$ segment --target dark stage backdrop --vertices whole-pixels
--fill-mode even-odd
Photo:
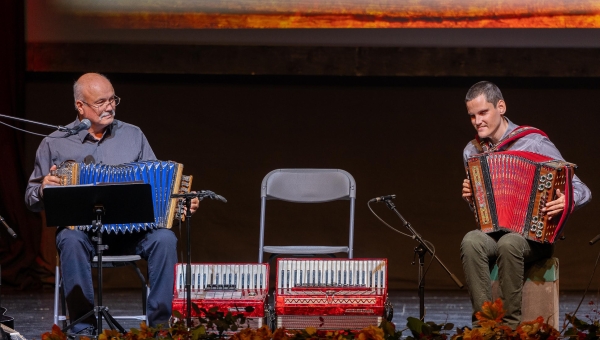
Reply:
[[[367,200],[380,195],[397,194],[396,205],[405,218],[428,240],[434,244],[439,257],[464,282],[459,256],[459,245],[463,235],[475,227],[474,218],[460,196],[462,180],[465,176],[461,156],[464,146],[474,135],[463,102],[467,88],[480,79],[458,78],[267,77],[186,76],[108,74],[122,102],[117,110],[117,118],[142,127],[159,159],[179,161],[185,165],[185,173],[194,175],[193,189],[211,189],[226,197],[230,202],[203,201],[192,223],[192,258],[194,262],[257,262],[261,180],[269,171],[279,168],[339,168],[351,172],[357,183],[355,258],[386,257],[390,264],[389,280],[391,288],[416,289],[417,268],[411,265],[415,242],[386,228],[367,209]],[[503,78],[494,79],[503,90],[508,107],[507,116],[516,123],[532,125],[546,131],[566,159],[579,165],[578,173],[595,195],[600,187],[597,130],[600,123],[597,101],[598,85],[593,80],[570,79],[529,79]],[[347,240],[347,202],[335,202],[317,206],[270,202],[267,211],[267,243],[284,245],[302,239],[309,244],[344,244]],[[598,202],[593,202],[573,215],[566,232],[567,239],[558,243],[556,252],[561,262],[561,289],[584,289],[600,246],[591,247],[586,243],[600,231],[596,217]],[[67,124],[75,118],[71,85],[80,74],[28,73],[26,85],[26,118],[57,124]],[[426,279],[426,289],[457,289],[438,263],[432,263]],[[32,169],[35,150],[41,139],[37,137],[26,137],[27,177]],[[404,231],[395,215],[381,204],[373,207],[389,223]],[[108,285],[129,283],[111,270],[106,272]],[[182,235],[179,249],[185,249],[185,239]]]

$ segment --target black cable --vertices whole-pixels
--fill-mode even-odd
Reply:
[[[594,266],[590,279],[582,297],[577,307],[573,313],[573,317],[575,316],[584,300],[592,281],[599,262],[600,260],[600,253],[599,253]],[[563,334],[565,331],[567,327],[570,322],[569,319],[566,319],[562,329],[560,333]]]
[[[0,121],[0,125],[1,124],[19,131],[27,133],[38,136],[52,138],[63,138],[66,136],[53,136],[41,134],[30,131],[13,126],[4,122]]]
[[[429,263],[426,267],[424,272],[418,283],[419,287],[422,283],[435,258],[435,252],[436,254],[435,246],[429,241],[422,239],[426,246],[431,250],[432,256]],[[415,236],[402,232],[395,228],[390,225],[377,215],[371,207],[370,204],[373,202],[369,201],[367,204],[369,208],[373,215],[385,225],[389,228],[398,233],[402,235],[410,238],[414,240]],[[421,321],[425,320],[424,319],[426,314],[425,312]]]
[[[427,245],[430,249],[432,253],[432,255],[430,261],[425,270],[423,274],[423,276],[419,284],[420,285],[424,279],[432,263],[435,258],[435,254],[436,252],[435,248],[431,242],[423,239],[423,242],[427,244]]]
[[[370,200],[367,204],[368,204],[368,207],[374,216],[378,219],[385,225],[389,228],[398,233],[402,235],[410,238],[415,239],[415,237],[406,233],[402,232],[397,229],[393,227],[387,223],[374,212],[370,205],[371,204]]]
[[[0,124],[4,125],[11,128],[15,129],[19,131],[31,134],[44,137],[48,137],[49,136],[37,133],[32,132],[27,130],[22,129],[0,121]]]

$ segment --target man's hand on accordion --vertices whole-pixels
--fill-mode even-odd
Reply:
[[[560,190],[561,189],[557,189],[556,192],[557,199],[546,203],[544,208],[542,208],[542,211],[545,212],[548,217],[548,220],[551,220],[553,216],[559,215],[563,212],[565,204],[565,200],[564,195]]]
[[[52,174],[57,169],[57,165],[53,165],[50,169],[50,173],[43,178],[40,189],[40,197],[43,197],[43,190],[46,186],[51,185],[57,186],[61,184],[60,179],[60,178]]]
[[[469,180],[468,179],[464,179],[463,182],[462,195],[463,199],[469,203],[469,204],[473,204],[472,198],[471,185]]]
[[[191,200],[190,208],[191,214],[194,214],[198,208],[199,206],[199,202],[200,202],[198,198],[196,197]],[[187,207],[183,207],[186,209],[187,209]]]

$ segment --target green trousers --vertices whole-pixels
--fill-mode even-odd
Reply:
[[[487,234],[475,229],[467,233],[464,237],[461,244],[461,259],[473,309],[473,326],[477,326],[475,317],[475,313],[481,310],[483,303],[487,301],[492,301],[492,296],[490,272],[495,263],[497,263],[501,297],[505,311],[503,322],[515,330],[521,321],[521,307],[525,265],[543,258],[551,257],[553,252],[553,246],[526,240],[522,235],[515,233],[496,232]]]

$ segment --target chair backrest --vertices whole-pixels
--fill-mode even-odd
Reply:
[[[297,203],[320,203],[338,200],[350,200],[350,216],[349,235],[348,256],[352,259],[352,254],[354,223],[354,216],[356,192],[356,184],[354,178],[346,171],[339,169],[278,169],[270,172],[264,177],[261,186],[261,210],[259,250],[259,263],[263,260],[265,217],[266,201],[273,199]]]

